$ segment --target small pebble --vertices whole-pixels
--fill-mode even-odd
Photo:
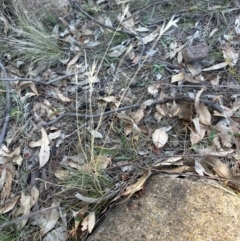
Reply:
[[[208,46],[203,44],[199,44],[199,45],[192,46],[185,49],[184,49],[182,53],[185,63],[189,63],[204,59],[208,56]]]

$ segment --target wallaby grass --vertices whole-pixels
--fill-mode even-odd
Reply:
[[[39,67],[38,68],[42,69],[58,64],[60,59],[64,58],[65,54],[59,41],[59,40],[54,38],[51,33],[44,27],[42,23],[37,20],[33,15],[29,15],[23,8],[20,4],[14,3],[14,7],[13,11],[14,15],[14,24],[10,24],[8,31],[6,35],[2,35],[0,39],[0,45],[4,54],[10,50],[10,58],[16,60],[24,62],[25,66],[29,66],[33,68]],[[8,20],[4,14],[0,12],[1,18],[5,20],[9,24]]]

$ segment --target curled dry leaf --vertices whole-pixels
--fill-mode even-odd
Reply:
[[[201,89],[197,94],[195,100],[194,105],[195,103],[196,114],[197,112],[200,123],[204,124],[205,125],[211,125],[211,115],[208,109],[205,105],[204,103],[200,103],[200,97],[204,89]]]
[[[49,231],[53,229],[56,224],[58,220],[60,215],[59,214],[58,209],[52,209],[47,213],[44,214],[46,215],[42,215],[42,220],[43,222],[39,225],[41,225],[41,229],[40,233],[42,237],[43,236],[49,232]],[[54,203],[50,206],[55,206],[58,204]]]
[[[233,131],[231,127],[229,127],[229,121],[227,119],[223,119],[217,123],[214,127],[217,131],[217,135],[221,140],[222,146],[225,147],[230,147],[232,146],[233,138]]]
[[[203,156],[206,155],[215,156],[219,157],[223,157],[234,152],[234,150],[232,149],[222,150],[218,150],[217,151],[216,146],[209,146],[203,149],[197,149],[198,154]]]
[[[139,124],[143,118],[145,114],[144,111],[144,109],[143,108],[139,108],[137,111],[133,112],[132,112],[130,116],[135,124]]]
[[[46,131],[45,132],[44,128],[41,128],[42,139],[41,140],[41,146],[39,154],[39,168],[42,168],[48,161],[50,157],[50,148],[49,143],[50,145],[49,141]]]
[[[107,168],[107,167],[111,162],[111,158],[103,155],[101,155],[97,156],[94,160],[94,165],[96,165],[99,170],[102,170]]]
[[[98,98],[98,101],[102,102],[106,103],[104,102],[110,103],[111,102],[116,103],[117,101],[116,97],[114,96],[105,96],[107,97]]]
[[[217,158],[217,157],[212,156],[208,156],[202,160],[202,163],[204,163],[208,165],[209,169],[212,169],[218,176],[223,178],[230,179],[232,175],[230,170],[228,166]]]
[[[64,102],[71,102],[71,98],[70,100],[69,98],[64,96],[60,91],[58,88],[55,88],[56,93],[59,99]]]
[[[152,140],[154,144],[157,148],[161,148],[167,143],[168,139],[168,135],[166,131],[166,130],[160,128],[160,129],[155,130],[153,134],[152,135]]]
[[[184,72],[181,72],[177,74],[172,76],[171,79],[171,83],[172,83],[184,80],[185,79],[185,75]]]
[[[1,166],[0,171],[0,175],[1,173],[0,180],[0,189],[1,191],[3,187],[6,180],[6,167],[4,167],[2,168]]]
[[[95,225],[96,219],[95,214],[94,212],[90,212],[92,213],[88,213],[90,214],[84,218],[81,224],[82,226],[82,231],[88,230],[89,233],[91,233]]]
[[[127,47],[122,44],[118,45],[110,49],[107,55],[110,57],[118,57],[122,55],[127,49]]]
[[[201,176],[204,176],[205,170],[204,168],[199,162],[195,161],[195,167],[194,165],[195,169],[196,173],[197,173]]]
[[[17,82],[15,83],[17,90],[17,92],[19,96],[21,95],[21,91],[22,91],[28,88],[28,87],[32,90],[34,94],[38,96],[39,95],[34,83],[31,81],[19,81],[21,82]]]
[[[184,165],[182,166],[181,166],[174,168],[168,169],[170,168],[166,169],[162,169],[160,170],[166,173],[177,174],[178,174],[190,171],[194,171],[193,167]]]
[[[102,139],[103,137],[103,136],[99,131],[91,129],[89,126],[87,129],[95,139],[96,138]]]
[[[139,178],[137,182],[127,187],[126,190],[121,193],[121,196],[131,196],[136,192],[142,189],[142,188],[144,184],[150,176],[151,175],[151,171],[149,171],[144,174],[144,175]]]
[[[192,145],[196,144],[204,138],[206,131],[207,130],[201,129],[200,130],[200,134],[196,132],[196,131],[191,128],[190,129],[191,131],[190,136],[190,140]]]
[[[26,215],[30,213],[31,205],[31,196],[27,195],[26,196],[22,190],[21,195],[20,203],[21,201],[21,206],[15,213],[16,217],[17,216],[21,214]],[[28,218],[25,219],[24,219],[17,225],[17,229],[20,230],[25,226],[28,220]]]
[[[229,46],[224,46],[226,47],[222,47],[223,56],[226,62],[227,64],[228,62],[228,65],[232,67],[232,66],[236,65],[237,62],[239,57],[239,53],[236,50]]]
[[[236,34],[239,35],[240,35],[240,16],[238,16],[235,20],[235,26],[234,26]]]
[[[118,20],[120,20],[120,23],[126,30],[131,31],[133,28],[135,24],[134,20],[135,19],[130,16],[132,16],[129,10],[130,9],[125,9],[123,15],[125,16],[120,16],[119,15]],[[122,17],[128,18],[127,19],[126,21],[121,21]]]
[[[152,94],[153,96],[157,94],[159,91],[159,89],[161,85],[161,83],[157,83],[153,85],[150,85],[148,88],[148,93]]]
[[[229,64],[225,62],[224,63],[220,63],[207,68],[202,69],[202,71],[209,71],[221,69],[227,66]]]
[[[166,166],[170,165],[169,166],[174,164],[175,166],[177,162],[179,166],[180,165],[184,165],[183,164],[182,162],[178,162],[182,159],[182,156],[174,156],[172,157],[171,157],[163,161],[161,161],[158,163],[154,164],[154,167],[162,166]]]
[[[0,214],[4,214],[12,210],[15,206],[20,197],[20,195],[18,196],[16,196],[12,198],[9,202],[5,202],[3,207],[0,208]]]
[[[153,41],[153,40],[159,35],[161,28],[159,25],[156,30],[155,30],[151,33],[142,38],[144,44],[146,44]],[[143,43],[139,42],[139,45]]]

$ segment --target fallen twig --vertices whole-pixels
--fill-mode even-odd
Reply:
[[[108,116],[112,114],[116,114],[116,113],[130,109],[138,108],[143,104],[135,104],[133,105],[132,105],[105,112],[104,112],[100,114],[90,115],[74,113],[65,113],[59,116],[54,120],[47,123],[43,124],[43,127],[46,127],[54,124],[64,118],[69,117],[78,117],[86,119],[90,119],[97,118],[105,116]],[[196,100],[193,98],[188,97],[180,96],[182,97],[169,98],[165,98],[160,100],[154,101],[151,105],[161,104],[166,103],[172,101],[180,101],[184,100],[186,101],[193,102]],[[207,100],[199,100],[203,103],[207,105],[213,109],[221,113],[222,113],[223,110],[222,109],[219,105]]]
[[[75,73],[70,73],[52,80],[47,82],[41,81],[41,80],[26,78],[18,78],[10,79],[6,77],[2,78],[0,78],[1,81],[9,82],[12,81],[30,81],[40,84],[47,86],[59,81],[60,81],[67,78],[72,76],[77,74]]]
[[[7,81],[6,86],[6,105],[5,118],[3,124],[2,130],[0,136],[0,148],[2,144],[5,136],[9,121],[9,115],[11,106],[10,93],[9,84]],[[0,61],[0,67],[2,70],[4,78],[7,78],[7,76],[5,68]]]
[[[34,212],[30,213],[31,214],[24,215],[16,219],[5,223],[1,225],[0,224],[0,228],[4,228],[4,227],[9,225],[12,224],[17,223],[27,218],[28,218],[32,217],[41,213],[43,213],[56,208],[59,208],[59,205],[54,206],[50,207]]]

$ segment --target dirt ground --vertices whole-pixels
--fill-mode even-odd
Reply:
[[[17,230],[23,229],[19,240],[50,240],[58,232],[64,234],[60,240],[73,238],[84,240],[108,209],[123,198],[141,193],[149,173],[159,172],[178,177],[182,175],[204,176],[217,181],[239,193],[239,156],[240,140],[239,59],[240,14],[238,1],[132,1],[128,0],[102,1],[34,1],[22,0],[20,11],[14,11],[14,3],[21,1],[3,1],[1,15],[0,58],[3,66],[1,71],[0,114],[2,127],[8,114],[10,118],[0,149],[1,195],[0,212],[4,218],[0,220],[0,226],[25,215],[31,215],[24,221],[18,221],[16,225]],[[59,208],[52,208],[54,225],[48,223],[43,210],[51,206]],[[17,240],[11,225],[4,228],[4,234],[12,234],[12,240]],[[40,212],[37,217],[49,228],[44,229],[39,223],[32,212]],[[11,100],[10,112],[6,114],[8,99]]]

